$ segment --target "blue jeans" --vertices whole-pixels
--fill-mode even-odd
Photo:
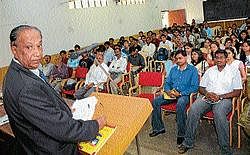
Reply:
[[[211,110],[213,110],[214,116],[214,121],[218,137],[218,140],[222,154],[228,154],[226,155],[232,154],[229,144],[229,123],[227,120],[227,115],[231,110],[232,106],[231,99],[224,99],[219,102],[220,103],[214,104],[210,104],[202,100],[203,95],[197,98],[197,99],[192,105],[188,114],[186,128],[187,128],[184,141],[183,144],[184,145],[189,148],[192,148],[194,143],[195,134],[199,121],[203,114]]]
[[[189,96],[182,96],[177,99],[176,111],[177,125],[177,137],[184,137],[185,133],[186,117],[186,106],[189,102]],[[151,124],[153,129],[153,131],[160,131],[164,129],[164,124],[162,120],[161,109],[161,105],[169,104],[173,102],[173,100],[167,100],[163,98],[163,95],[161,95],[154,99],[153,104],[152,120]]]

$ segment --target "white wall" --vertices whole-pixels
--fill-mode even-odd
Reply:
[[[94,42],[102,42],[106,40],[110,37],[118,38],[122,35],[127,36],[132,34],[136,34],[140,30],[146,31],[161,28],[161,23],[160,12],[162,8],[161,4],[163,0],[146,0],[146,5],[139,5],[117,6],[113,4],[113,0],[109,0],[109,6],[101,8],[76,9],[70,10],[68,7],[67,0],[2,0],[0,3],[0,32],[1,36],[0,43],[0,67],[8,65],[12,57],[9,47],[9,32],[16,26],[22,24],[27,24],[34,25],[41,29],[43,34],[44,54],[53,54],[63,49],[70,49],[77,43],[84,46]],[[166,2],[164,6],[168,5]]]

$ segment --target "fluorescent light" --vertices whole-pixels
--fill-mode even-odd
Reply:
[[[77,9],[82,8],[82,5],[81,0],[75,0],[75,5]]]
[[[68,2],[69,5],[69,9],[74,9],[75,8],[75,4],[74,1],[72,1]]]
[[[89,7],[88,4],[88,0],[82,0],[82,7],[84,8],[88,8]]]

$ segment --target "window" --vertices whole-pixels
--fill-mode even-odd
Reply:
[[[69,3],[69,9],[78,9],[82,8],[97,7],[104,7],[108,5],[107,0],[69,0],[68,5]]]

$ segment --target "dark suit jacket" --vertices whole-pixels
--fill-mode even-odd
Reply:
[[[98,132],[99,127],[97,121],[93,120],[89,121],[76,120],[72,119],[72,114],[70,109],[65,102],[50,85],[45,82],[29,70],[12,60],[5,78],[3,89],[4,105],[6,111],[9,117],[10,125],[18,142],[27,154],[58,154],[62,155],[77,154],[77,142],[89,140],[93,139]]]

